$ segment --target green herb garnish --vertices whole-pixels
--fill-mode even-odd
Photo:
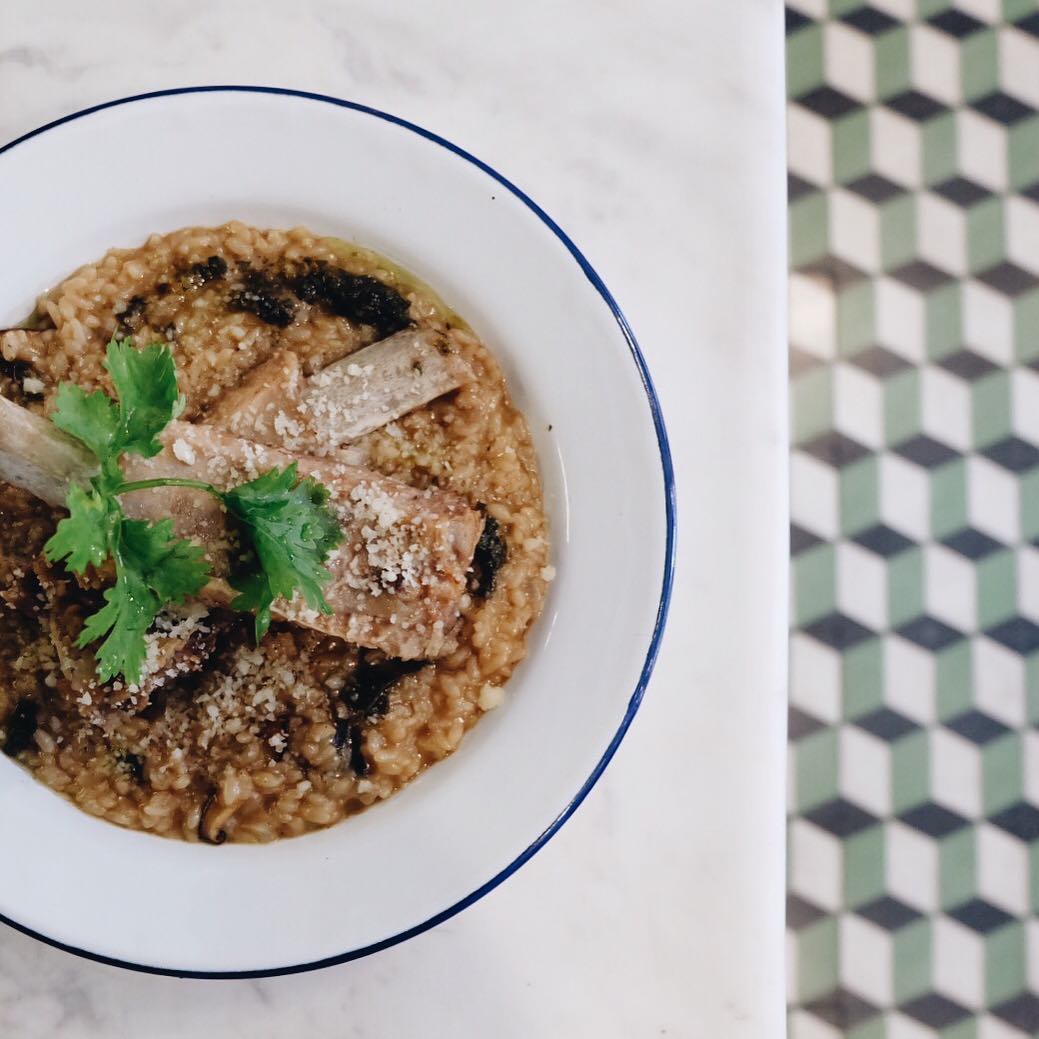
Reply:
[[[86,486],[72,485],[67,496],[68,515],[44,547],[45,556],[79,574],[113,560],[116,582],[104,592],[105,606],[87,618],[76,644],[82,648],[101,640],[96,652],[99,677],[105,682],[120,674],[130,683],[139,682],[146,651],[145,635],[164,606],[184,601],[201,590],[212,574],[199,545],[173,536],[172,521],[148,522],[128,519],[119,500],[120,494],[165,486],[189,487],[212,494],[222,502],[237,529],[243,559],[228,579],[239,593],[231,608],[255,613],[255,635],[259,642],[269,627],[273,600],[299,593],[310,607],[331,614],[321,588],[331,577],[323,562],[343,536],[328,503],[328,490],[311,478],[299,479],[295,463],[224,491],[202,481],[164,477],[127,483],[119,461],[125,452],[152,458],[163,449],[157,437],[182,409],[173,358],[167,346],[155,343],[137,351],[129,339],[111,339],[105,362],[118,399],[65,382],[59,387],[52,422],[85,445],[98,459],[99,471]]]

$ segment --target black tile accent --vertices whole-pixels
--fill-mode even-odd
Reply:
[[[1030,116],[1036,114],[1036,110],[1022,101],[998,90],[990,94],[970,102],[971,107],[992,119],[1005,125],[1012,125]]]
[[[970,929],[980,934],[988,934],[1016,920],[1014,916],[980,898],[975,898],[965,903],[946,911],[946,915],[956,920]]]
[[[847,13],[841,17],[842,21],[856,29],[873,36],[879,35],[896,27],[901,23],[887,13],[867,5]]]
[[[991,1008],[991,1013],[1019,1030],[1026,1035],[1033,1036],[1039,1034],[1039,998],[1034,993],[1026,991],[996,1006]]]
[[[835,120],[859,110],[863,107],[859,101],[828,85],[822,85],[796,98],[796,102],[828,120]]]
[[[1016,27],[1034,36],[1039,37],[1039,12],[1033,12],[1015,22]]]
[[[1016,436],[1011,435],[984,448],[980,453],[1002,467],[1016,473],[1021,473],[1032,469],[1039,465],[1039,448],[1032,444]]]
[[[804,1009],[835,1027],[842,1030],[853,1028],[877,1016],[880,1012],[878,1008],[855,994],[843,988],[838,988],[824,996],[804,1005]]]
[[[817,719],[791,704],[788,708],[788,740],[794,743],[827,727],[825,723]]]
[[[1039,649],[1039,626],[1027,618],[1018,616],[1007,620],[986,630],[985,635],[1010,649],[1022,655],[1030,655]]]
[[[983,746],[1008,733],[1010,729],[1001,722],[978,710],[973,709],[943,722],[945,727],[978,746]]]
[[[998,366],[994,364],[986,358],[966,348],[964,348],[951,354],[947,355],[938,362],[939,366],[959,377],[969,381],[974,381],[997,370]]]
[[[925,260],[917,259],[889,272],[890,276],[906,284],[920,292],[928,293],[955,280],[952,275],[934,266]]]
[[[959,641],[964,637],[962,633],[937,619],[926,615],[922,615],[896,629],[897,633],[908,640],[932,652],[937,652]]]
[[[851,648],[874,636],[873,632],[853,619],[838,612],[834,612],[802,628],[805,633],[839,651]]]
[[[940,839],[958,831],[969,825],[968,820],[957,813],[933,802],[926,802],[904,812],[898,817],[903,823],[933,839]]]
[[[878,524],[856,534],[853,540],[870,551],[885,558],[889,558],[915,546],[916,543],[897,531],[883,524]]]
[[[863,280],[868,277],[867,273],[841,258],[832,255],[828,255],[796,268],[798,273],[819,278],[828,281],[834,290],[839,290]]]
[[[884,100],[884,104],[895,111],[917,122],[927,121],[949,110],[940,102],[916,90],[909,90]]]
[[[789,352],[789,375],[794,378],[819,367],[824,362],[812,354],[791,346]]]
[[[809,549],[823,543],[824,540],[811,532],[791,522],[790,527],[790,551],[792,556],[796,556]]]
[[[971,1016],[971,1011],[938,992],[931,992],[901,1005],[898,1009],[904,1014],[935,1030],[945,1029]]]
[[[788,930],[800,931],[829,915],[826,911],[805,900],[794,894],[788,894],[786,904],[786,926]]]
[[[895,742],[904,736],[920,728],[916,723],[888,707],[883,707],[876,710],[854,720],[853,724],[888,743]]]
[[[970,527],[966,527],[942,539],[942,544],[965,557],[976,561],[1004,548],[1002,544],[982,532]]]
[[[798,445],[798,450],[803,451],[832,466],[841,468],[854,463],[870,455],[870,450],[839,431],[829,431]]]
[[[852,836],[877,824],[877,817],[843,798],[837,798],[802,814],[803,818],[842,839]]]
[[[981,201],[992,196],[992,192],[965,177],[957,175],[943,182],[932,186],[930,190],[962,208],[969,208]]]
[[[1018,189],[1018,194],[1028,198],[1033,201],[1039,202],[1039,180],[1031,185]]]
[[[876,345],[869,347],[850,358],[851,363],[880,378],[885,379],[913,366],[904,358],[882,346]]]
[[[788,171],[787,178],[787,189],[788,201],[792,203],[805,196],[816,193],[820,191],[820,187]]]
[[[812,24],[812,19],[796,9],[787,6],[785,9],[785,31],[786,35],[790,35],[799,30],[807,25]]]
[[[972,16],[954,8],[949,8],[931,17],[928,21],[934,27],[948,34],[961,39],[973,34],[984,28],[985,24]]]
[[[1039,808],[1025,801],[1021,801],[1014,804],[989,818],[989,822],[999,828],[1025,842],[1032,843],[1039,839]]]
[[[855,910],[855,913],[889,932],[894,932],[921,918],[922,914],[911,907],[889,896],[884,896]]]
[[[848,190],[863,197],[872,202],[878,204],[886,202],[893,198],[906,193],[907,189],[877,173],[869,173],[844,185]]]
[[[1016,297],[1030,291],[1039,285],[1039,278],[1030,271],[1022,268],[1010,261],[1003,261],[993,267],[981,272],[974,273],[973,277],[1001,293],[1011,297]]]
[[[955,450],[925,434],[920,434],[894,447],[895,452],[913,463],[929,469],[941,466],[959,457]]]

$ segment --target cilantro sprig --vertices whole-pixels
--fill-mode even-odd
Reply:
[[[239,594],[231,603],[233,609],[254,612],[257,642],[267,633],[274,599],[300,594],[309,607],[330,614],[322,589],[331,577],[323,562],[343,537],[328,504],[328,490],[311,478],[299,479],[296,464],[270,470],[253,480],[223,491],[204,481],[172,477],[127,482],[119,460],[126,453],[152,458],[163,450],[157,436],[183,410],[174,361],[168,346],[156,343],[137,350],[128,339],[113,338],[107,348],[105,364],[117,396],[114,400],[100,390],[89,393],[71,382],[59,385],[52,422],[86,446],[98,460],[98,472],[86,485],[72,485],[66,500],[69,516],[63,519],[43,549],[47,558],[78,574],[113,561],[116,581],[103,594],[105,605],[87,618],[76,642],[82,648],[97,642],[98,676],[105,682],[121,674],[129,683],[139,682],[146,653],[145,636],[160,611],[169,603],[179,603],[199,593],[212,574],[201,547],[188,540],[174,537],[172,520],[153,522],[128,519],[118,497],[123,494],[163,486],[182,486],[204,491],[220,499],[237,530],[242,559],[228,579]]]

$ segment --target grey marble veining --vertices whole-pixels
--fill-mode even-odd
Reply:
[[[0,6],[0,141],[85,105],[150,89],[209,82],[288,85],[363,101],[428,126],[476,153],[523,187],[571,232],[616,294],[636,330],[658,384],[671,431],[679,480],[682,547],[670,631],[644,707],[604,779],[558,837],[506,884],[457,918],[393,950],[316,974],[252,982],[198,982],[135,975],[74,958],[0,928],[0,1033],[5,1039],[325,1035],[360,1037],[439,1035],[518,1037],[782,1036],[783,753],[785,604],[784,229],[781,7],[772,0],[530,3],[439,2],[415,5],[309,0],[223,0],[219,3],[7,0]],[[119,166],[147,165],[129,141]]]

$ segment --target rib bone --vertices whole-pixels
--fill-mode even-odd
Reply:
[[[290,351],[281,352],[251,372],[236,389],[226,394],[205,419],[208,424],[255,442],[321,455],[335,454],[337,449],[475,378],[469,365],[451,349],[448,336],[424,330],[407,329],[345,357],[306,379],[302,374],[299,358]]]
[[[69,482],[84,482],[96,469],[92,455],[76,441],[62,433],[48,420],[0,396],[0,479],[28,491],[51,505],[64,505]]]

